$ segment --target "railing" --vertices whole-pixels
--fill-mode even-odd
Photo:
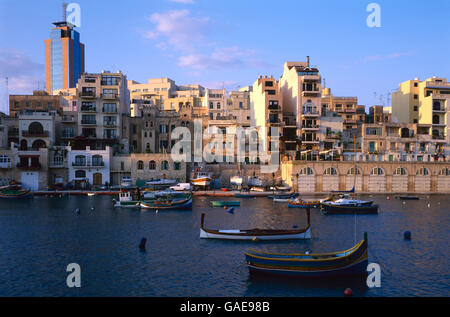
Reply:
[[[102,111],[104,113],[117,113],[117,108],[103,108]]]
[[[26,165],[24,165],[19,163],[16,165],[19,169],[23,170],[36,171],[41,169],[41,164],[39,163],[30,165],[32,166]]]
[[[86,125],[96,125],[96,121],[94,120],[81,120],[81,124]]]
[[[104,93],[103,95],[102,93],[102,98],[105,99],[110,100],[114,100],[118,98],[118,94],[114,93]]]
[[[95,98],[95,91],[81,91],[80,93],[80,97],[89,98]]]
[[[26,131],[22,131],[22,136],[25,137],[29,137],[44,138],[49,136],[49,132],[47,131],[40,132]]]
[[[75,167],[80,167],[78,168],[85,167],[102,167],[104,166],[104,162],[102,161],[100,162],[91,162],[93,163],[85,162],[72,162],[72,166]]]
[[[89,106],[82,106],[81,108],[81,112],[96,112],[96,107],[94,106],[95,107]]]
[[[0,169],[8,169],[12,168],[12,163],[10,162],[6,163],[0,163]]]
[[[75,118],[72,116],[63,116],[61,120],[61,122],[75,122]]]
[[[64,138],[74,138],[75,136],[75,134],[73,133],[63,133],[61,137]]]

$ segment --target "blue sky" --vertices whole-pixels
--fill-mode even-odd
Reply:
[[[413,1],[405,0],[348,0],[344,1],[330,0],[303,1],[299,0],[260,1],[254,0],[132,0],[122,1],[78,0],[81,10],[81,40],[86,46],[86,72],[99,72],[104,69],[115,71],[120,69],[129,79],[144,82],[149,78],[168,77],[180,84],[201,84],[206,87],[236,89],[240,86],[251,85],[260,74],[281,77],[284,61],[305,61],[308,54],[312,65],[317,66],[334,94],[340,96],[358,96],[360,104],[368,106],[379,103],[380,95],[387,104],[387,95],[397,88],[400,82],[417,77],[423,79],[435,76],[450,78],[450,22],[450,0]],[[61,0],[20,1],[16,0],[0,0],[0,109],[5,107],[5,76],[9,77],[9,93],[30,93],[39,86],[44,88],[44,39],[48,38],[53,22],[61,19]],[[372,2],[379,3],[381,10],[381,28],[369,28],[366,23],[367,15],[366,6]]]

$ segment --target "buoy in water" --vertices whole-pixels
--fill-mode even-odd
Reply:
[[[404,205],[406,205],[406,202],[404,201],[401,203]]]
[[[156,213],[160,212],[159,211],[158,208],[155,212]]]
[[[385,198],[388,200],[390,200],[390,197],[388,196]]]
[[[75,211],[76,214],[80,214],[80,210],[78,207]]]
[[[404,239],[406,240],[410,240],[411,238],[411,232],[409,231],[405,231],[404,234]]]
[[[91,207],[91,210],[94,211],[95,209],[95,207]]]
[[[234,207],[232,207],[228,209],[227,212],[233,214],[234,212]]]
[[[252,240],[253,242],[257,242],[258,240],[258,238],[257,237],[253,237]]]
[[[224,206],[224,209],[227,209],[227,206]]]
[[[428,202],[427,207],[430,208],[430,203],[429,204]]]
[[[353,292],[351,288],[347,288],[346,290],[345,288],[344,295],[347,296],[352,296],[353,294]]]
[[[142,251],[146,251],[146,247],[145,247],[147,239],[146,238],[142,238],[140,243],[139,245],[139,249]]]
[[[295,229],[299,227],[297,225],[292,225],[294,226],[291,228]]]

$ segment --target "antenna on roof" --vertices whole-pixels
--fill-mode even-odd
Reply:
[[[326,80],[327,79],[323,78],[323,85],[325,89],[326,87]]]
[[[67,9],[67,5],[63,0],[62,5],[62,10],[63,10],[62,14],[63,12],[62,17],[64,22],[66,22],[67,18],[66,13]]]

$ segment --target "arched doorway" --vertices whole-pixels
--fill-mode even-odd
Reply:
[[[35,149],[46,148],[46,144],[43,140],[37,139],[39,140],[35,140],[32,144],[32,148]]]
[[[28,129],[28,133],[32,135],[40,135],[44,134],[44,130],[42,124],[38,122],[33,122],[29,125]]]
[[[100,173],[94,173],[93,176],[93,185],[102,185],[102,174]]]

